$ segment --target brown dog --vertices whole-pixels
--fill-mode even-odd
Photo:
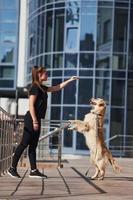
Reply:
[[[70,125],[69,130],[75,130],[83,134],[84,134],[88,148],[90,149],[90,158],[92,162],[95,166],[96,167],[96,171],[94,175],[90,178],[95,179],[102,180],[104,177],[105,173],[105,169],[108,162],[109,161],[112,166],[114,170],[116,170],[120,172],[121,169],[120,168],[117,164],[111,153],[107,147],[106,146],[104,140],[103,132],[104,132],[103,126],[104,122],[104,117],[106,108],[106,104],[104,100],[99,98],[96,99],[92,98],[90,102],[90,103],[92,106],[90,113],[86,114],[84,120],[85,121],[77,120],[70,120]]]

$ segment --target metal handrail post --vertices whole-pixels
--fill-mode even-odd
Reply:
[[[58,136],[58,167],[62,168],[63,166],[62,162],[61,164],[62,158],[62,130],[60,130]]]

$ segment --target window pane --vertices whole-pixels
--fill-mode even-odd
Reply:
[[[124,106],[125,92],[125,81],[123,80],[112,80],[112,105],[117,106]]]
[[[0,32],[0,42],[9,43],[14,43],[16,40],[16,36],[14,32]]]
[[[132,46],[133,42],[133,27],[132,29],[133,25],[133,12],[130,12],[130,20],[129,27],[130,25],[129,32],[129,52],[132,53],[133,53],[133,44]],[[131,10],[133,10],[133,5],[132,8]]]
[[[112,60],[113,58],[112,64],[112,68],[113,70],[122,69],[126,69],[126,55],[120,54],[115,54],[114,56],[113,54]]]
[[[114,136],[115,135],[122,135],[124,132],[124,110],[122,109],[116,108],[112,108],[111,111],[111,122],[110,133],[111,133],[110,137]],[[122,142],[120,138],[119,137],[117,138],[116,139],[111,141],[110,143],[111,145],[122,146]]]
[[[14,47],[7,47],[3,46],[3,48],[1,45],[0,50],[0,62],[4,63],[8,62],[7,63],[13,62],[14,52]]]
[[[6,31],[13,32],[11,31],[15,32],[17,29],[17,24],[15,23],[0,23],[0,31]]]
[[[80,56],[80,68],[93,68],[94,62],[94,54],[81,53]]]
[[[108,54],[101,53],[97,53],[96,58],[96,68],[101,68],[105,69],[106,68],[110,68],[110,55]]]
[[[77,66],[77,54],[66,54],[65,57],[65,68],[76,68]]]
[[[0,7],[3,8],[16,8],[16,0],[1,0],[0,3]]]
[[[128,27],[127,29],[128,19],[128,14],[126,9],[117,9],[116,7],[115,12],[114,33],[114,48],[113,46],[114,51],[119,52],[126,52],[127,46],[127,33]]]
[[[47,12],[46,19],[46,52],[50,52],[51,51],[52,37],[52,12]]]
[[[61,111],[61,107],[56,107],[52,106],[51,109],[51,120],[60,120]]]
[[[109,101],[110,91],[110,80],[106,79],[100,80],[102,79],[96,79],[95,92],[95,97],[98,98],[102,98],[108,102]]]
[[[63,54],[54,54],[53,57],[53,68],[63,68]]]
[[[64,10],[58,10],[56,11],[55,12],[55,26],[54,30],[55,28],[54,41],[54,51],[61,51],[63,50],[64,36]]]
[[[65,69],[64,72],[64,76],[69,76],[67,77],[73,76],[77,76],[77,70],[71,70]]]
[[[112,25],[113,19],[112,8],[110,8],[98,7],[98,13],[97,30],[97,50],[102,51],[110,51],[112,47],[111,43],[112,37]],[[99,4],[101,3],[100,1]]]
[[[128,66],[129,70],[133,70],[133,54],[131,55],[129,55],[128,58]]]
[[[66,19],[67,25],[78,25],[79,21],[79,3],[80,2],[76,1],[71,2],[73,1],[69,2],[66,2],[67,9],[66,12],[67,10]]]
[[[51,68],[51,55],[45,55],[45,64],[46,68]]]
[[[0,84],[1,88],[13,88],[14,86],[14,80],[0,80]]]
[[[86,146],[85,137],[82,135],[84,134],[78,133],[76,135],[76,149],[81,150],[86,150],[89,148]],[[81,120],[83,120],[86,114],[89,113],[89,106],[87,107],[85,107],[81,108],[83,107],[78,107],[78,113],[77,118]]]
[[[89,51],[94,50],[94,47],[96,39],[96,16],[94,15],[81,15],[81,32],[80,36],[81,34],[80,39],[80,50],[87,50]]]
[[[52,93],[51,98],[51,103],[54,104],[61,104],[61,91],[59,91],[55,93]],[[62,82],[62,79],[53,79],[52,82],[52,86],[54,86]]]
[[[78,102],[80,104],[87,104],[88,106],[90,98],[92,98],[92,88],[93,84],[92,79],[80,79],[79,83],[79,87]]]
[[[69,50],[77,50],[78,46],[77,38],[78,30],[77,28],[67,28],[66,43],[66,49]]]
[[[64,98],[63,103],[66,104],[75,104],[76,96],[76,82],[74,83],[73,81],[73,84],[69,84],[64,90]]]
[[[14,66],[0,66],[0,78],[14,78]]]
[[[17,15],[16,10],[1,10],[0,15],[0,20],[3,21],[16,21],[17,19]]]
[[[75,108],[71,107],[63,107],[63,120],[70,120],[75,119]],[[64,142],[64,147],[72,147],[73,141],[73,134],[69,132],[71,131],[65,130],[64,130],[64,140],[63,144]]]

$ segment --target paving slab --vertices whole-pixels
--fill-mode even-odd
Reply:
[[[17,178],[13,178],[6,174],[0,177],[0,200],[11,200],[9,199],[18,200],[40,200],[44,199],[61,200],[104,200],[108,198],[115,200],[133,200],[133,159],[123,158],[116,158],[122,168],[122,173],[114,173],[112,167],[108,165],[106,172],[104,180],[100,181],[96,180],[91,180],[89,176],[92,176],[94,172],[94,167],[90,164],[89,159],[86,155],[81,157],[76,157],[73,159],[69,158],[64,164],[64,168],[46,168],[46,164],[44,170],[43,164],[39,170],[47,175],[49,179],[33,178],[29,178],[29,168],[19,167],[18,170],[22,178],[21,179]],[[85,174],[88,169],[88,174],[86,178]]]

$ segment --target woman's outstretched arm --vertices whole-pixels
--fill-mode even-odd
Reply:
[[[78,80],[80,78],[76,76],[72,76],[71,78],[55,86],[52,86],[47,89],[47,92],[55,92],[60,90],[67,86],[69,83],[75,80]]]

